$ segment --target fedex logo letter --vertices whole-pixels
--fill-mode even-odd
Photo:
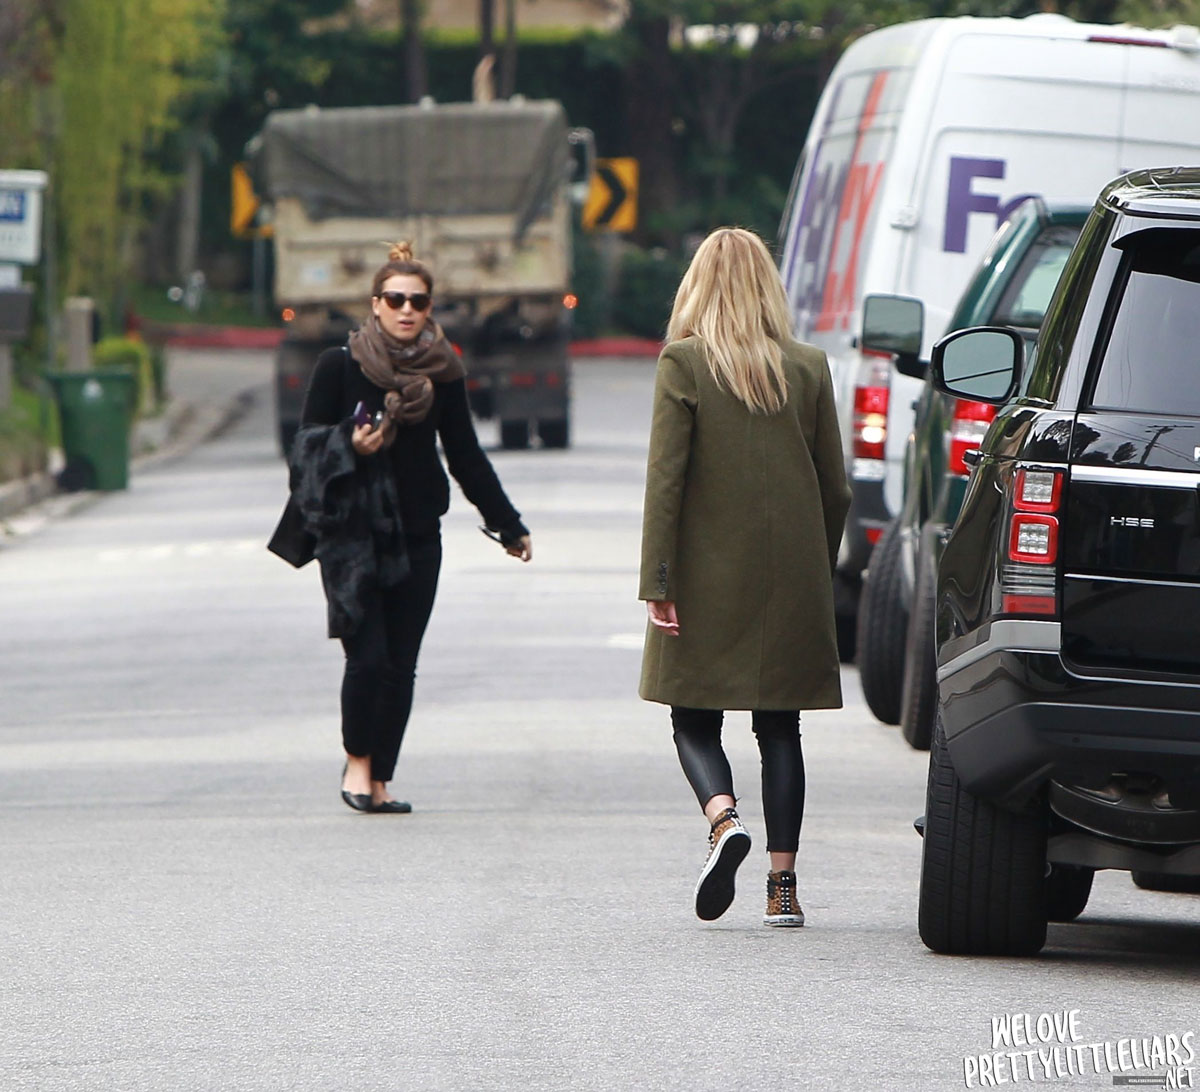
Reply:
[[[972,185],[977,178],[1004,179],[1006,168],[1004,160],[961,157],[952,157],[950,161],[948,193],[943,242],[943,251],[954,253],[965,253],[967,249],[967,236],[969,216],[974,212],[990,214],[995,217],[995,229],[999,228],[1023,202],[1036,195],[1022,194],[1006,202],[995,196],[976,192]]]

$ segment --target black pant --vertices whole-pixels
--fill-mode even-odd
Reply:
[[[796,853],[803,814],[805,791],[805,775],[800,740],[798,711],[770,711],[754,710],[752,722],[762,761],[762,790],[768,852]],[[673,706],[671,712],[675,741],[681,764],[702,808],[715,795],[734,795],[732,773],[721,744],[722,711]]]
[[[380,591],[368,605],[363,621],[352,636],[341,638],[346,657],[341,696],[343,745],[348,754],[371,757],[371,779],[386,782],[392,778],[412,706],[416,664],[421,643],[433,607],[441,561],[440,533],[407,539],[411,573],[400,585]]]

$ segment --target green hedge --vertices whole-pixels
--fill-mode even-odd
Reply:
[[[140,416],[154,413],[161,404],[165,385],[164,366],[161,352],[154,354],[146,343],[138,339],[123,337],[111,337],[100,340],[93,348],[93,361],[96,368],[123,366],[131,367],[137,379],[138,396],[137,401],[137,411]]]
[[[619,266],[619,273],[613,296],[614,315],[619,317],[621,327],[636,335],[652,338],[664,338],[676,291],[687,265],[685,260],[660,248],[648,250],[631,247],[624,251]]]

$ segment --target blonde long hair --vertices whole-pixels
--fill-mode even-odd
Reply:
[[[757,234],[741,228],[722,227],[711,233],[698,248],[677,290],[667,330],[668,341],[696,335],[703,343],[714,382],[730,391],[754,413],[775,414],[787,403],[787,389],[782,363],[782,342],[792,336],[791,316],[782,282],[765,244]]]

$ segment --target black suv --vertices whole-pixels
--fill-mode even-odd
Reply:
[[[933,381],[944,393],[1000,406],[977,452],[962,508],[942,553],[936,588],[937,712],[929,769],[919,910],[920,937],[932,950],[952,953],[1029,954],[1043,947],[1048,920],[1069,921],[1084,910],[1096,868],[1128,869],[1142,885],[1192,890],[1200,883],[1200,167],[1138,171],[1112,182],[1101,194],[1055,288],[1029,367],[1023,370],[1024,338],[1010,327],[985,327],[951,333],[934,347]]]

